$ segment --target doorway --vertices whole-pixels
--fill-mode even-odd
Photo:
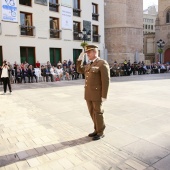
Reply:
[[[164,56],[164,63],[170,63],[170,48],[169,48],[165,51]]]
[[[76,63],[76,62],[79,56],[82,51],[82,49],[73,49],[73,61],[75,65]]]
[[[35,47],[20,47],[20,57],[21,63],[25,63],[25,61],[29,64],[35,66]]]

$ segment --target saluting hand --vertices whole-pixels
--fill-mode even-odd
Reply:
[[[78,61],[80,61],[84,60],[85,54],[84,52],[81,52],[78,58]]]

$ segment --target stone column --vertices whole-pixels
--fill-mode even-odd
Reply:
[[[115,60],[118,62],[123,62],[125,59],[134,62],[135,58],[135,54],[138,54],[138,61],[142,61],[144,60],[143,49],[143,0],[105,0],[105,38],[106,48],[108,51],[108,60],[111,65]]]

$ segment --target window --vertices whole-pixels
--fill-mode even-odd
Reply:
[[[80,0],[73,0],[73,8],[78,9],[80,9]]]
[[[50,62],[52,65],[57,66],[57,64],[60,60],[61,63],[61,48],[51,48],[49,49],[50,55]]]
[[[80,0],[73,0],[73,16],[77,16],[80,17],[81,10],[80,9]]]
[[[50,11],[59,12],[59,7],[58,0],[49,0],[49,9]]]
[[[99,17],[98,10],[98,5],[93,3],[92,4],[92,20],[94,20],[98,21],[98,15]]]
[[[2,66],[3,61],[2,50],[2,46],[0,46],[0,66]]]
[[[19,4],[29,6],[33,6],[31,4],[31,0],[19,0]]]
[[[20,57],[21,63],[24,63],[25,61],[34,66],[35,66],[35,47],[20,47]]]
[[[145,25],[145,29],[147,29],[147,25]]]
[[[153,30],[153,25],[151,25],[151,30]]]
[[[59,20],[60,19],[51,17],[49,18],[50,32],[50,38],[60,38],[60,34],[61,30],[59,30]]]
[[[100,58],[100,50],[98,50],[98,55]]]
[[[100,35],[98,33],[98,26],[94,25],[92,26],[93,30],[93,42],[99,42],[99,39]]]
[[[74,20],[73,25],[73,39],[76,40],[80,40],[80,37],[78,36],[81,29],[80,28],[80,22],[75,22]]]
[[[21,23],[20,28],[20,34],[23,35],[33,36],[33,33],[35,28],[32,24],[32,14],[28,13],[20,12],[20,25]]]
[[[148,25],[148,29],[150,29],[150,25]]]
[[[170,23],[170,10],[169,10],[166,15],[166,23]]]

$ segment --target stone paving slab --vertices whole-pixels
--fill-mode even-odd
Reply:
[[[153,165],[153,167],[154,167],[160,170],[169,170],[170,168],[170,155],[168,155],[168,156],[158,162]]]
[[[170,161],[169,157],[170,153],[170,108],[169,101],[170,91],[168,90],[170,85],[170,74],[158,74],[156,75],[147,75],[112,78],[110,88],[108,101],[104,103],[105,113],[104,113],[106,125],[105,138],[98,141],[93,141],[86,135],[94,129],[83,97],[84,93],[84,80],[41,83],[21,84],[13,84],[13,95],[0,96],[0,170],[28,170],[60,170],[64,169],[73,170],[164,170],[170,170]],[[2,91],[2,86],[0,86],[0,91]]]

